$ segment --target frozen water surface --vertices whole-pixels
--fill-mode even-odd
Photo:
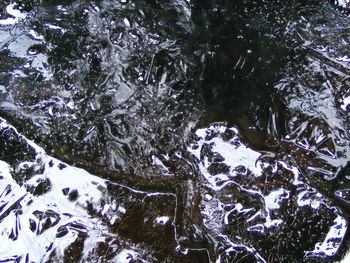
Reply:
[[[349,257],[348,231],[350,195],[349,109],[350,97],[349,1],[303,1],[149,0],[39,1],[5,0],[0,3],[0,262],[295,262],[347,262]]]

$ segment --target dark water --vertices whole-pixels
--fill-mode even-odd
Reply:
[[[349,249],[348,227],[350,198],[350,88],[350,19],[347,15],[348,1],[316,1],[288,0],[284,1],[170,0],[97,0],[93,1],[19,0],[4,0],[0,7],[0,262],[309,262],[348,262],[347,253]]]

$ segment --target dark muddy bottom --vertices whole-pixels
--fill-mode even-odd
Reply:
[[[349,241],[348,232],[350,197],[350,88],[350,33],[347,1],[277,1],[173,0],[159,1],[155,0],[37,1],[5,0],[0,5],[0,262],[294,262],[348,262]]]

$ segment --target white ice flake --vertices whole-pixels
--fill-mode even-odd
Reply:
[[[7,13],[12,16],[13,17],[11,17],[4,19],[0,19],[0,26],[13,25],[17,24],[20,20],[26,18],[27,14],[25,13],[20,12],[19,10],[14,8],[15,4],[16,3],[11,3],[13,4],[9,4],[6,8]]]
[[[314,250],[312,251],[308,251],[304,254],[307,256],[333,256],[337,253],[344,238],[345,234],[347,230],[347,222],[344,218],[339,215],[338,215],[334,221],[334,224],[329,230],[326,237],[323,242],[320,242],[316,244]]]

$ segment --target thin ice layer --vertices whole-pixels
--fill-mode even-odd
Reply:
[[[209,189],[203,193],[202,204],[203,208],[201,212],[207,229],[224,246],[230,246],[230,253],[239,247],[246,246],[248,250],[256,253],[256,261],[268,262],[268,258],[279,258],[280,262],[296,262],[297,258],[327,258],[336,255],[340,248],[344,239],[348,224],[341,212],[335,207],[316,189],[309,185],[308,180],[288,158],[278,159],[282,156],[266,157],[245,145],[240,136],[237,129],[225,126],[225,124],[214,124],[196,131],[197,139],[188,149],[198,159],[203,183]]]
[[[108,260],[115,262],[130,262],[135,259],[144,262],[155,261],[159,254],[153,248],[163,248],[164,243],[170,251],[161,253],[170,255],[176,246],[174,227],[175,199],[173,195],[158,193],[148,193],[137,191],[112,183],[88,173],[81,169],[70,166],[46,154],[44,150],[31,141],[18,134],[16,130],[1,119],[1,133],[11,132],[20,142],[30,145],[29,151],[35,152],[35,160],[18,160],[17,164],[10,165],[4,161],[0,161],[0,243],[9,245],[0,247],[0,260],[16,260],[20,262],[32,261],[37,262],[55,260],[64,260],[104,262]],[[135,226],[138,234],[134,236],[131,230]],[[123,236],[128,232],[127,239]]]

